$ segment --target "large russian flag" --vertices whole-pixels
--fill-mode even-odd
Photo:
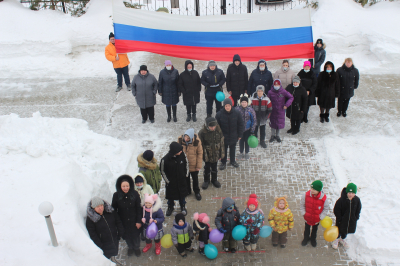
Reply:
[[[243,61],[258,61],[259,59],[272,60],[291,58],[314,58],[312,29],[309,9],[301,9],[276,12],[229,15],[205,16],[196,17],[167,14],[162,12],[147,11],[114,6],[114,25],[115,43],[118,54],[137,51],[145,51],[175,57],[201,60],[232,61],[233,55],[238,53]]]

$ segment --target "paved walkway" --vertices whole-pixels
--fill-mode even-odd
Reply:
[[[196,252],[184,259],[179,256],[175,248],[163,249],[161,256],[155,256],[154,248],[139,258],[126,256],[127,249],[124,242],[121,242],[120,258],[125,265],[313,265],[360,265],[347,257],[344,249],[333,250],[323,238],[323,227],[318,232],[318,246],[314,248],[300,245],[304,228],[304,223],[299,211],[300,198],[314,179],[324,180],[325,189],[331,201],[331,210],[335,200],[330,195],[329,185],[335,178],[327,160],[315,145],[317,139],[330,134],[365,134],[376,132],[389,135],[399,131],[399,125],[395,128],[387,126],[385,121],[398,118],[399,108],[400,81],[398,76],[362,76],[361,85],[351,103],[347,118],[336,118],[335,111],[331,112],[332,122],[323,124],[318,122],[318,107],[311,107],[310,122],[302,126],[301,133],[295,136],[282,133],[283,140],[281,144],[274,143],[266,149],[257,148],[251,150],[251,158],[247,161],[240,161],[240,168],[236,169],[228,166],[226,170],[218,173],[222,188],[218,189],[212,187],[202,192],[203,200],[198,203],[192,195],[187,198],[188,221],[192,222],[191,217],[195,211],[209,213],[213,226],[216,212],[220,207],[224,196],[234,197],[240,210],[243,211],[245,201],[250,193],[255,193],[260,197],[261,207],[266,215],[272,206],[275,196],[287,195],[289,205],[295,216],[295,226],[288,236],[288,246],[284,249],[272,247],[270,238],[260,239],[257,252],[243,252],[243,244],[238,242],[239,252],[235,254],[220,253],[217,259],[211,261]],[[130,92],[124,90],[117,94],[113,91],[115,79],[42,80],[0,80],[0,98],[2,103],[0,107],[0,115],[16,113],[23,117],[30,117],[34,111],[40,111],[43,116],[81,118],[88,121],[89,127],[96,132],[123,139],[146,138],[139,150],[153,149],[159,160],[168,150],[168,144],[190,127],[194,127],[197,133],[201,127],[205,117],[204,96],[198,108],[198,123],[185,123],[185,109],[181,102],[178,107],[178,122],[167,123],[165,108],[157,98],[156,113],[156,123],[142,125],[139,110]],[[169,233],[172,223],[172,216],[164,222],[165,233]],[[133,157],[129,172],[137,170],[135,159]],[[221,245],[216,243],[218,250],[222,250]],[[165,200],[163,210],[167,209]],[[199,176],[202,183],[202,171]],[[290,125],[287,120],[286,129]],[[165,195],[163,190],[160,197]]]

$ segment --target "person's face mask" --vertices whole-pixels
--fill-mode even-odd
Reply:
[[[308,70],[304,69],[304,72],[308,73],[310,70]]]
[[[294,84],[292,85],[296,88],[300,86],[298,85],[294,85]]]
[[[189,72],[193,70],[192,69],[188,69]]]
[[[166,66],[167,71],[168,70],[171,70],[172,68],[172,66]]]
[[[264,71],[265,69],[265,67],[259,67],[260,71]]]
[[[143,185],[139,186],[135,186],[139,189],[142,189],[143,187]]]
[[[331,73],[333,71],[331,70],[326,70],[327,73]]]
[[[279,90],[280,88],[280,86],[274,86],[275,91],[276,90]]]
[[[288,68],[286,67],[285,67],[283,68],[285,72]]]

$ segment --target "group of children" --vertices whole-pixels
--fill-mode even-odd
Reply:
[[[228,197],[223,200],[222,206],[218,211],[215,218],[215,224],[218,230],[224,234],[222,244],[225,252],[235,253],[237,248],[237,242],[232,235],[233,230],[238,224],[246,227],[247,233],[243,240],[244,248],[248,251],[255,251],[262,227],[266,225],[264,212],[260,209],[260,203],[255,194],[251,194],[246,202],[246,209],[241,214],[234,200]],[[192,241],[197,237],[199,244],[199,253],[204,255],[204,247],[209,241],[209,235],[212,230],[209,216],[205,213],[195,213],[193,217],[193,226],[185,220],[185,214],[179,213],[175,217],[171,231],[172,241],[181,256],[186,257],[186,251],[193,252]],[[329,209],[329,202],[323,190],[323,183],[319,180],[315,180],[308,191],[302,196],[300,210],[305,222],[304,238],[300,245],[305,246],[310,242],[313,247],[317,246],[316,240],[319,223],[327,214]],[[342,195],[337,201],[334,208],[334,213],[336,217],[336,225],[339,229],[338,239],[332,242],[332,248],[337,249],[340,243],[347,248],[348,244],[345,241],[347,234],[355,232],[361,209],[361,200],[356,196],[357,186],[350,182],[342,191]],[[275,198],[274,206],[269,212],[268,223],[272,230],[272,245],[285,248],[287,241],[287,232],[294,228],[294,218],[285,196]],[[153,222],[157,224],[159,231],[155,239],[156,245],[156,255],[160,254],[161,250],[159,242],[163,234],[162,223],[165,217],[162,213],[160,199],[155,195],[150,196],[146,194],[143,210],[144,215],[142,220],[145,228]],[[151,240],[147,239],[143,252],[147,252],[151,247]]]

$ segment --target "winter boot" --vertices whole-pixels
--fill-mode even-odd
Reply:
[[[195,196],[196,200],[201,201],[202,198],[200,193],[195,193]]]
[[[123,266],[123,264],[116,259],[115,256],[112,256],[110,259],[111,261],[115,263],[115,264],[119,266]]]
[[[292,133],[292,135],[295,135],[299,133],[301,131],[298,129],[294,129]]]
[[[166,108],[168,117],[167,118],[167,122],[170,122],[171,120],[171,107],[169,106],[170,107],[167,106]]]
[[[128,84],[127,87],[127,91],[131,91],[131,84]]]
[[[184,252],[179,254],[182,256],[180,257],[186,258],[187,256],[188,255]]]
[[[134,249],[130,249],[129,247],[127,254],[127,256],[129,256],[133,255],[135,250]]]
[[[286,244],[281,244],[281,248],[285,248],[286,246]]]
[[[230,251],[232,253],[236,253],[236,249],[235,248],[231,248]]]
[[[338,117],[340,117],[342,115],[341,111],[338,111],[337,116]],[[332,242],[332,244],[333,244],[333,243]]]
[[[168,206],[168,208],[166,212],[166,216],[171,216],[172,213],[174,209],[174,206]]]
[[[325,117],[324,115],[325,119],[325,122],[329,122],[329,113],[325,113]]]
[[[184,205],[182,206],[181,207],[181,212],[185,217],[187,214],[187,210]]]
[[[152,243],[146,243],[146,245],[143,249],[142,252],[145,253],[149,251],[152,247]]]
[[[204,181],[202,185],[202,189],[204,190],[208,188],[210,181],[210,175],[204,175]]]
[[[325,118],[324,120],[325,114],[320,114],[320,122],[323,123],[325,122]]]
[[[142,124],[146,123],[147,120],[142,119]]]
[[[213,172],[213,171],[211,172],[212,178],[211,183],[212,183],[214,187],[219,188],[221,187],[221,185],[219,181],[217,179],[217,172]]]
[[[346,114],[348,113],[344,112],[342,113],[343,117],[346,117],[348,115]]]
[[[240,160],[244,159],[244,154],[242,153],[240,153],[237,159]]]
[[[157,242],[159,243],[155,243],[155,253],[156,255],[160,255],[161,253],[161,242]]]
[[[337,239],[333,241],[331,245],[333,249],[338,249],[339,243],[339,239]]]
[[[314,248],[315,247],[317,246],[317,242],[316,239],[311,239],[311,244]]]
[[[187,117],[186,122],[189,122],[190,121],[192,117],[191,118],[191,114],[187,114]]]
[[[236,162],[231,162],[230,165],[236,168],[240,167],[239,166],[239,164],[235,161]]]
[[[121,89],[122,91],[122,87],[118,86],[117,87],[115,92],[119,92]]]
[[[155,121],[154,119],[149,121],[152,123],[156,122]]]
[[[275,136],[271,136],[270,140],[268,141],[271,143],[275,140]]]
[[[301,243],[302,246],[306,246],[308,243],[309,239],[309,235],[306,236],[305,234],[303,241]]]
[[[196,114],[192,114],[192,121],[195,122],[197,121]]]
[[[267,148],[267,143],[266,145],[265,140],[261,140],[260,143],[261,147],[263,148]]]
[[[244,245],[245,250],[250,251],[251,251],[251,247],[249,243],[248,245]]]
[[[254,251],[256,250],[257,246],[257,244],[251,244],[251,250]]]
[[[287,131],[288,134],[289,132],[289,134],[293,132],[294,130],[295,129],[291,128]]]
[[[176,122],[177,122],[177,115],[176,117],[177,110],[177,106],[172,106],[173,116],[173,121]]]
[[[204,250],[204,248],[199,248],[199,252],[201,255],[205,255]]]
[[[140,249],[136,249],[138,250],[135,250],[135,255],[136,257],[140,257],[141,254]]]
[[[281,143],[282,141],[279,136],[275,136],[275,140],[276,139],[278,143]]]
[[[339,238],[339,243],[342,244],[343,247],[348,248],[349,248],[349,246],[348,242],[344,239]]]
[[[251,159],[250,158],[250,157],[248,153],[245,153],[245,157],[244,155],[245,160]]]
[[[225,170],[226,168],[226,163],[222,163],[222,161],[219,167],[219,170]]]

